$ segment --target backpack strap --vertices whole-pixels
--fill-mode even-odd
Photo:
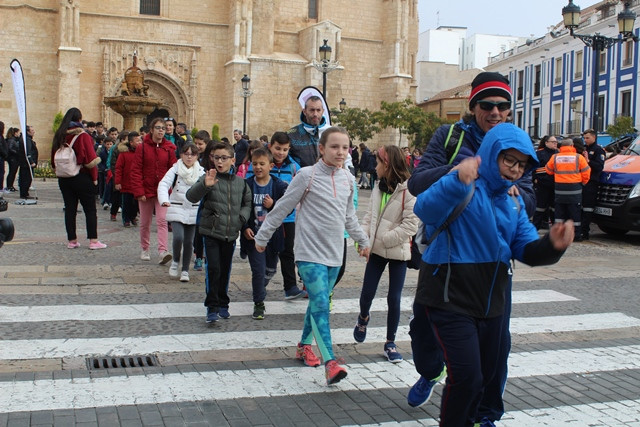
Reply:
[[[463,142],[465,131],[455,124],[450,126],[448,134],[444,144],[447,157],[448,164],[451,164],[457,155]]]
[[[67,145],[71,148],[72,148],[76,140],[79,136],[81,134],[76,134],[73,138],[70,144]]]
[[[473,181],[471,188],[465,199],[461,201],[447,218],[435,231],[429,238],[426,243],[426,246],[430,245],[437,236],[443,231],[448,228],[451,224],[464,210],[467,207],[471,200],[475,191],[475,184]]]

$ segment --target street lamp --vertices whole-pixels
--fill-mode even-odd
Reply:
[[[241,79],[242,85],[242,90],[241,95],[244,99],[243,122],[243,135],[246,134],[246,124],[247,102],[247,98],[252,95],[252,91],[250,89],[250,79],[246,73]]]
[[[326,74],[332,71],[339,66],[339,61],[331,61],[331,53],[332,49],[327,43],[329,39],[324,39],[323,45],[319,47],[320,56],[320,60],[313,60],[313,66],[319,71],[323,74],[323,80],[322,93],[326,103]]]
[[[339,108],[340,112],[343,112],[345,109],[347,104],[344,98],[342,98],[342,99],[339,103]]]
[[[625,2],[623,11],[618,14],[618,18],[619,33],[621,37],[612,38],[603,36],[598,33],[591,35],[576,34],[574,31],[580,24],[580,6],[573,4],[573,0],[569,0],[569,4],[562,9],[563,21],[565,26],[573,37],[582,40],[586,46],[591,47],[593,51],[593,74],[591,107],[592,113],[592,128],[597,131],[600,129],[599,124],[599,117],[598,104],[600,56],[601,52],[614,44],[624,42],[630,40],[637,42],[638,38],[633,34],[633,30],[636,14],[629,9],[629,1]]]

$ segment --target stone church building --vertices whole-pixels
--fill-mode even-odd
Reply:
[[[122,129],[123,118],[104,104],[104,98],[119,95],[125,70],[132,65],[135,51],[151,97],[162,100],[161,110],[191,128],[211,130],[213,124],[220,125],[220,135],[231,137],[233,128],[242,128],[244,107],[241,79],[246,73],[250,78],[251,95],[247,100],[247,133],[253,138],[298,124],[300,109],[296,97],[302,88],[311,84],[322,90],[322,74],[313,65],[325,38],[331,48],[331,60],[340,62],[338,67],[327,75],[327,103],[333,110],[344,97],[347,106],[378,110],[382,100],[391,102],[416,97],[415,62],[418,34],[417,0],[38,0],[3,0],[0,4],[0,62],[0,78],[5,88],[0,94],[0,118],[8,127],[19,125],[8,64],[14,57],[21,62],[25,76],[28,121],[37,128],[39,145],[45,149],[51,145],[53,115],[74,106],[81,108],[85,120],[101,121]],[[396,140],[390,131],[377,135],[375,143],[387,143]]]

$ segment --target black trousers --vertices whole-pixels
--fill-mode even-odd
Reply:
[[[31,168],[29,165],[19,165],[19,174],[18,178],[20,198],[26,198],[29,194],[29,189],[32,183]]]
[[[538,229],[539,229],[550,221],[553,223],[555,219],[555,192],[553,186],[536,185],[535,189],[536,199],[536,209],[533,218],[533,225]]]
[[[232,259],[235,246],[235,241],[228,242],[204,235],[204,245],[206,256],[206,274],[205,278],[206,292],[206,297],[204,305],[217,311],[220,308],[228,308],[230,300],[228,294],[228,289],[232,264]]]
[[[68,240],[73,241],[77,239],[76,228],[76,222],[78,202],[82,205],[86,221],[87,239],[98,239],[97,230],[96,193],[96,187],[88,174],[80,173],[77,176],[69,178],[59,178],[58,183],[63,197],[65,210],[65,224]]]
[[[574,221],[574,225],[575,235],[577,237],[581,236],[582,227],[581,223],[582,209],[582,205],[580,202],[566,203],[556,202],[555,207],[555,222],[564,222],[570,219]]]
[[[295,237],[295,223],[291,222],[292,223],[283,223],[284,229],[284,250],[278,254],[281,265],[281,271],[283,278],[283,287],[286,292],[297,285],[295,265],[294,254],[293,250]]]
[[[596,203],[599,184],[597,181],[590,181],[583,187],[582,198],[582,205],[581,228],[581,235],[585,237],[589,236],[591,220]]]

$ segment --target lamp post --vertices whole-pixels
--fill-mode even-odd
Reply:
[[[243,135],[246,134],[246,124],[247,102],[247,98],[252,95],[252,91],[250,89],[250,77],[245,73],[241,80],[242,84],[242,90],[241,95],[244,99],[243,120]]]
[[[625,1],[624,10],[618,14],[618,24],[620,37],[612,38],[603,36],[598,33],[591,35],[577,34],[573,32],[580,25],[580,6],[573,4],[573,0],[569,0],[569,4],[562,9],[563,21],[565,26],[573,37],[582,40],[585,45],[592,48],[593,60],[593,73],[591,109],[592,111],[592,128],[597,131],[599,130],[599,116],[600,114],[598,104],[600,56],[602,51],[615,44],[624,42],[628,40],[638,41],[638,38],[633,34],[633,30],[636,14],[629,9],[629,2]]]
[[[339,108],[340,112],[343,112],[346,108],[347,103],[346,102],[344,98],[342,98],[342,99],[339,103]]]
[[[323,45],[319,47],[320,59],[318,60],[314,59],[312,65],[319,71],[323,74],[323,78],[322,93],[326,103],[326,74],[332,71],[339,66],[339,61],[331,61],[331,55],[332,49],[327,43],[329,39],[323,39]]]

